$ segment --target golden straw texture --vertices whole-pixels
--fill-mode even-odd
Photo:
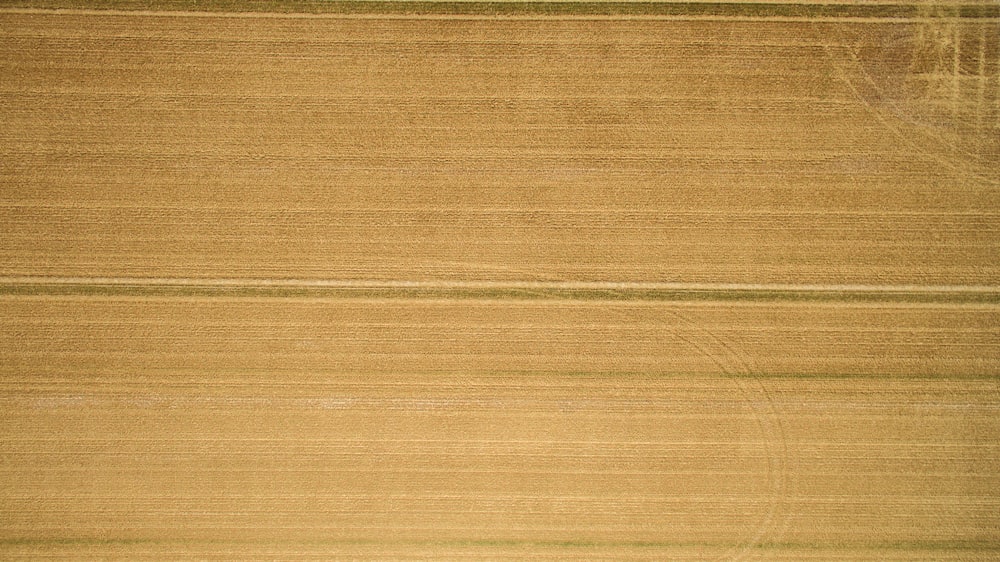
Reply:
[[[1000,7],[992,2],[439,2],[26,0],[0,2],[0,559],[181,559],[992,560],[1000,555]]]

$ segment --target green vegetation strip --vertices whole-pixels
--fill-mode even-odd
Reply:
[[[622,2],[516,1],[507,2],[394,0],[388,1],[324,0],[18,0],[0,0],[0,8],[59,9],[91,9],[175,11],[358,14],[430,15],[501,16],[699,16],[742,17],[843,18],[900,18],[931,17],[1000,18],[1000,4],[967,4],[922,6],[915,4],[856,4],[705,2],[672,2],[650,1]]]
[[[206,538],[101,538],[79,537],[12,537],[0,539],[0,546],[90,546],[94,547],[186,544],[190,545],[261,546],[284,546],[293,545],[318,547],[379,546],[409,546],[429,548],[553,548],[558,549],[639,548],[658,549],[681,548],[720,548],[743,547],[756,550],[893,551],[978,551],[995,552],[1000,550],[1000,542],[989,540],[925,540],[870,542],[763,542],[744,545],[724,542],[666,541],[605,541],[571,540],[559,541],[503,539],[437,540],[396,540],[332,539],[294,540],[268,539],[241,541]]]
[[[687,301],[744,302],[823,302],[1000,304],[1000,290],[946,291],[922,290],[918,291],[787,289],[588,289],[566,288],[449,288],[427,287],[402,288],[396,287],[349,287],[269,285],[128,284],[72,283],[0,283],[0,296],[77,296],[100,297],[150,297],[315,298],[475,300],[534,300],[683,302]]]

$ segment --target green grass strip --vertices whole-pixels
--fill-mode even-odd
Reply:
[[[515,1],[465,1],[375,0],[369,1],[344,0],[36,0],[0,0],[0,8],[149,10],[162,11],[248,12],[334,14],[448,15],[465,16],[688,16],[824,18],[912,18],[919,17],[1000,18],[1000,4],[971,4],[927,7],[914,4],[798,3],[688,2],[641,1],[627,2]]]
[[[167,298],[211,297],[250,298],[337,298],[352,299],[519,300],[678,302],[803,302],[1000,304],[1000,291],[992,290],[964,291],[903,291],[788,289],[617,289],[521,288],[349,287],[269,285],[211,285],[64,283],[0,283],[0,296],[154,297]]]

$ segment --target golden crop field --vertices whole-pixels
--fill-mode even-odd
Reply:
[[[0,559],[179,559],[994,560],[1000,557],[1000,7],[991,1],[553,2],[262,0],[0,0]]]

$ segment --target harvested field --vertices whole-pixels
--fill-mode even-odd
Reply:
[[[728,3],[235,2],[33,0],[0,2],[0,523],[0,558],[393,559],[996,559],[1000,553],[1000,10],[991,2],[898,4]]]

